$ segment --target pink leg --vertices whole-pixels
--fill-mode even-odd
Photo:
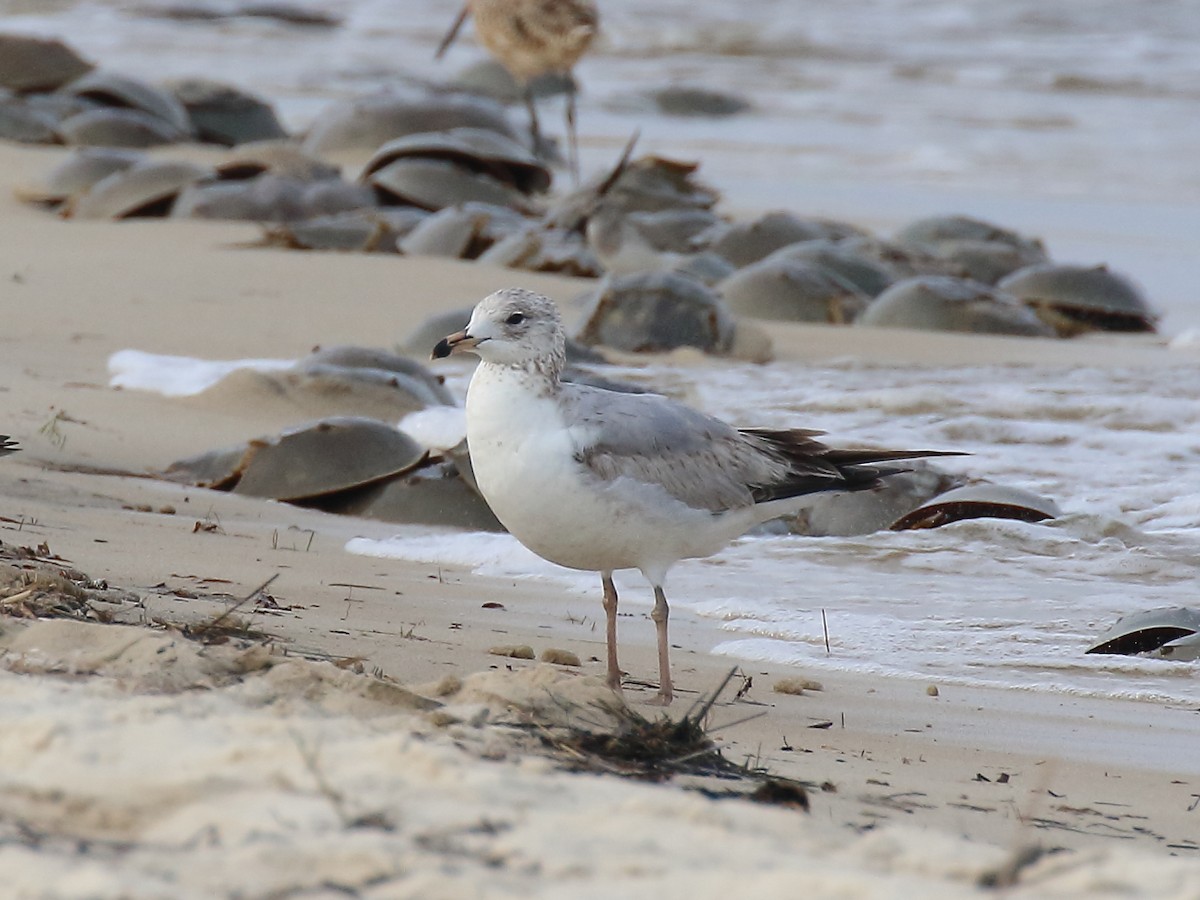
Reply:
[[[655,595],[655,603],[651,616],[656,625],[660,676],[660,689],[655,702],[664,706],[669,705],[673,699],[673,687],[670,669],[668,633],[668,627],[669,607],[663,589],[656,585],[654,589]]]
[[[606,615],[607,671],[607,680],[608,686],[620,692],[621,686],[622,673],[618,664],[617,653],[617,610],[618,596],[610,573],[602,573],[603,593],[603,605]]]

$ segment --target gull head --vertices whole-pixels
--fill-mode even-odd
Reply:
[[[477,305],[466,328],[442,339],[433,349],[432,358],[439,359],[461,351],[475,352],[484,362],[510,366],[561,369],[565,356],[565,336],[557,308],[548,298],[527,289],[509,288],[492,293]]]

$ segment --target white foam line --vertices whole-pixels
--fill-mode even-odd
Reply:
[[[205,360],[190,357],[148,353],[136,350],[126,349],[113,353],[108,360],[111,386],[159,393],[166,396],[192,396],[208,389],[232,372],[242,369],[250,369],[264,372],[285,370],[295,365],[295,360],[269,359]]]

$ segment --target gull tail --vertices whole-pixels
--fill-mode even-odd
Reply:
[[[741,433],[753,439],[768,452],[787,463],[788,471],[784,477],[771,483],[752,486],[751,491],[756,504],[826,491],[854,491],[874,488],[886,477],[911,470],[907,467],[875,464],[925,458],[969,455],[963,452],[928,450],[844,449],[830,448],[816,438],[823,432],[801,429],[773,430],[767,429],[740,429]]]

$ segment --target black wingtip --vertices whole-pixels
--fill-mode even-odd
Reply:
[[[444,338],[436,344],[431,353],[431,359],[440,359],[448,357],[451,353],[451,345],[448,338]]]

